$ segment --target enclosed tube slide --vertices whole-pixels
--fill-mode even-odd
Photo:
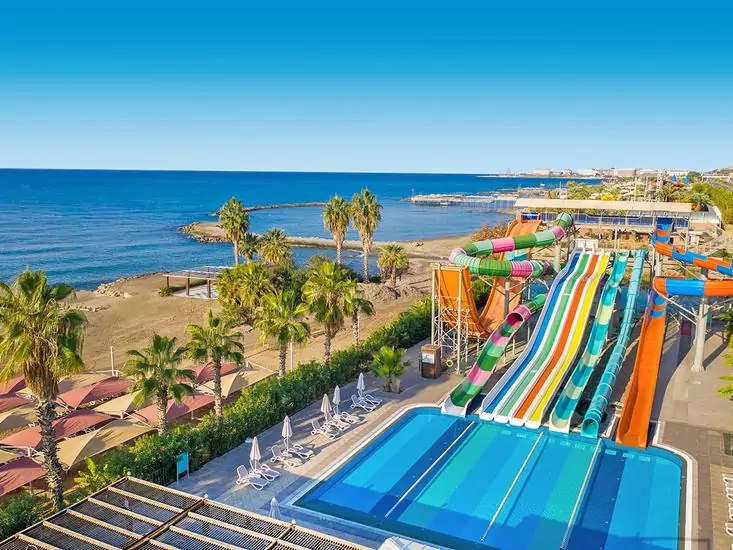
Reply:
[[[601,420],[607,407],[629,344],[644,266],[646,251],[637,249],[635,256],[629,283],[626,302],[620,326],[620,331],[611,354],[581,425],[581,434],[587,437],[598,437]]]
[[[595,315],[595,320],[584,352],[556,404],[550,418],[550,430],[555,431],[569,433],[572,416],[589,379],[599,360],[607,339],[610,323],[620,284],[624,276],[628,261],[629,251],[620,251],[615,254],[613,269],[610,276],[604,287]]]
[[[442,404],[442,413],[457,416],[465,416],[470,403],[479,393],[488,380],[494,367],[517,330],[545,305],[546,294],[540,294],[530,301],[517,307],[505,318],[503,323],[494,331],[480,353],[475,363],[467,376],[460,385],[455,388]]]
[[[549,326],[557,313],[557,306],[570,279],[579,268],[581,253],[577,251],[571,255],[563,270],[554,279],[547,295],[547,300],[530,339],[522,354],[511,364],[504,375],[491,389],[482,402],[480,415],[482,419],[489,420],[494,418],[495,410],[516,380],[520,378],[525,368],[537,351],[542,345],[547,334]]]
[[[455,249],[450,253],[449,260],[457,266],[466,266],[472,274],[478,274],[488,276],[529,278],[553,272],[552,266],[549,262],[536,260],[525,260],[517,261],[495,260],[476,257],[486,255],[510,252],[516,250],[550,245],[564,238],[572,224],[572,217],[566,213],[560,213],[556,219],[555,224],[549,229],[526,235],[512,236],[470,243]]]

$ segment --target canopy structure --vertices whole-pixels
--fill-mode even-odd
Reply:
[[[210,363],[203,366],[192,368],[192,369],[196,375],[195,384],[201,384],[213,380],[214,374],[213,365]],[[221,375],[223,376],[231,373],[241,368],[234,363],[225,363],[221,365]]]
[[[193,393],[195,394],[184,397],[179,405],[172,400],[169,401],[166,415],[167,421],[172,421],[213,403],[214,399],[213,395],[207,395],[199,393]],[[157,425],[158,411],[156,405],[152,405],[131,413],[130,418],[133,420],[140,420],[152,426]]]
[[[60,461],[69,468],[88,457],[92,457],[132,440],[153,430],[153,428],[126,420],[117,419],[93,431],[58,442],[58,456]]]
[[[126,392],[133,383],[130,379],[118,377],[108,377],[91,384],[75,388],[59,395],[58,402],[71,408],[77,408],[81,406],[111,398]]]
[[[314,530],[306,528],[295,522],[287,522],[127,476],[93,495],[74,504],[65,510],[29,527],[6,541],[0,542],[0,550],[26,550],[30,548],[64,550],[111,550],[122,548],[176,550],[367,550],[366,547]]]
[[[75,388],[78,388],[92,384],[109,377],[109,374],[99,373],[83,373],[80,374],[69,376],[59,381],[59,394],[62,394]],[[24,395],[31,395],[32,393],[29,388],[25,387],[21,390],[17,392]]]
[[[137,391],[133,393],[128,393],[112,399],[95,407],[94,410],[106,414],[122,418],[127,414],[139,408],[146,407],[152,404],[152,399],[147,399],[139,404],[133,403],[138,393]]]
[[[241,390],[249,384],[245,372],[239,371],[233,373],[222,376],[221,381],[221,390],[223,398],[227,398],[232,394]],[[213,381],[209,381],[201,385],[198,389],[204,393],[213,395]]]
[[[14,393],[9,393],[0,395],[0,413],[2,413],[20,406],[23,405],[29,404],[29,400]]]
[[[515,209],[530,209],[545,208],[552,209],[591,210],[669,214],[692,214],[692,203],[639,201],[615,201],[535,198],[519,198],[515,203]]]
[[[5,495],[45,475],[45,469],[30,457],[19,457],[0,466],[0,496]]]
[[[25,388],[26,386],[25,380],[23,376],[19,376],[10,379],[1,383],[0,384],[0,394],[5,394],[19,391]]]
[[[114,419],[112,417],[93,410],[79,410],[73,412],[66,416],[54,421],[55,432],[57,441],[64,439],[80,432],[94,427]],[[26,429],[6,437],[0,441],[0,445],[36,449],[40,446],[41,441],[40,427],[30,427]]]
[[[34,402],[30,402],[26,399],[26,403],[1,413],[0,414],[0,432],[4,432],[26,426],[36,421],[36,406]],[[60,410],[57,407],[57,412]]]
[[[11,461],[12,460],[19,458],[19,454],[0,449],[0,465],[5,464]]]

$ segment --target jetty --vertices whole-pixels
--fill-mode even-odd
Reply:
[[[404,202],[409,202],[416,205],[423,206],[448,207],[449,206],[480,207],[488,210],[505,211],[513,209],[518,198],[516,194],[474,194],[470,195],[462,194],[432,194],[416,195],[406,198]]]

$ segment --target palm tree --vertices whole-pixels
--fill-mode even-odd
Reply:
[[[346,271],[334,262],[323,262],[319,269],[311,272],[303,288],[303,295],[309,311],[314,315],[316,320],[324,325],[324,365],[328,366],[330,359],[332,338],[343,327],[344,319],[344,299],[349,290],[351,281]]]
[[[698,191],[694,191],[689,195],[689,200],[693,205],[694,209],[697,211],[701,211],[706,210],[711,203],[711,197],[705,193]]]
[[[247,232],[243,236],[238,245],[239,252],[245,259],[249,263],[251,263],[258,251],[260,241],[260,237],[252,233]]]
[[[351,219],[354,226],[358,232],[362,244],[363,256],[363,279],[365,283],[369,281],[369,255],[373,241],[374,233],[381,219],[381,206],[377,201],[377,197],[367,189],[363,189],[360,193],[354,194],[351,200],[350,207]]]
[[[138,393],[132,403],[139,405],[148,399],[154,400],[158,410],[158,419],[157,428],[160,435],[165,435],[168,430],[168,422],[166,416],[169,400],[173,398],[176,403],[180,403],[184,396],[193,394],[193,387],[185,381],[194,382],[195,374],[191,369],[179,368],[187,352],[186,347],[176,347],[176,337],[165,337],[154,333],[150,347],[140,350],[129,350],[127,354],[129,358],[126,364],[126,375],[136,379],[130,390]]]
[[[246,319],[258,306],[262,296],[267,292],[272,290],[272,284],[267,267],[257,261],[248,264],[225,270],[218,277],[217,285],[220,300],[230,312],[233,310]]]
[[[237,198],[232,197],[220,208],[219,213],[220,226],[222,227],[228,240],[232,242],[234,249],[235,266],[239,264],[239,244],[248,230],[249,226],[249,215],[241,202]]]
[[[409,266],[409,261],[405,251],[404,247],[395,243],[383,246],[380,250],[380,254],[377,262],[379,267],[385,274],[389,274],[392,287],[396,286],[397,273]]]
[[[233,323],[229,320],[225,320],[214,315],[210,308],[203,327],[192,323],[186,328],[190,339],[188,346],[188,353],[191,359],[200,363],[211,362],[213,371],[214,412],[221,424],[222,420],[221,365],[225,361],[232,361],[241,366],[243,362],[244,347],[240,341],[242,334],[233,330]]]
[[[341,266],[342,260],[342,248],[348,228],[350,220],[350,205],[341,197],[337,195],[330,199],[323,209],[323,218],[324,226],[332,235],[336,246],[337,264]]]
[[[255,325],[261,332],[261,340],[273,339],[278,344],[280,365],[279,376],[284,377],[286,370],[287,346],[291,343],[300,343],[305,342],[310,333],[308,325],[302,320],[305,313],[305,306],[298,301],[294,291],[279,291],[265,295],[258,310]]]
[[[675,186],[669,183],[664,183],[659,189],[657,196],[658,200],[662,202],[673,202],[678,193],[678,191]]]
[[[292,252],[286,236],[283,230],[279,228],[272,228],[260,239],[259,250],[260,256],[265,263],[272,265],[285,265],[292,260]]]
[[[344,302],[345,315],[351,315],[352,321],[352,328],[355,345],[359,345],[360,341],[360,319],[362,314],[370,316],[374,314],[374,308],[373,303],[366,298],[363,291],[358,286],[358,281],[352,278],[348,291],[345,295]]]
[[[22,375],[37,402],[36,417],[41,436],[41,449],[48,486],[57,509],[63,508],[62,467],[57,455],[56,437],[53,422],[56,417],[56,404],[59,380],[64,376],[83,371],[84,365],[81,357],[86,320],[83,314],[77,310],[65,306],[64,301],[74,294],[73,287],[63,284],[49,285],[46,274],[42,271],[27,270],[20,274],[11,286],[0,282],[0,361],[4,363],[0,376],[4,381],[15,375]]]
[[[385,379],[384,390],[398,392],[400,384],[399,379],[404,373],[411,361],[404,360],[404,349],[396,349],[393,347],[383,346],[373,355],[373,371],[376,377],[380,377]]]

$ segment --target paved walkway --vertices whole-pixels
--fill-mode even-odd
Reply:
[[[256,491],[250,487],[238,486],[235,482],[237,465],[249,464],[250,443],[246,443],[213,460],[173,487],[201,496],[205,494],[220,502],[263,513],[269,513],[271,500],[274,496],[281,504],[311,480],[315,479],[405,406],[419,403],[436,404],[461,380],[456,374],[444,374],[440,379],[434,380],[421,378],[418,371],[419,344],[407,350],[406,356],[412,363],[402,380],[402,391],[399,395],[386,393],[380,390],[381,382],[370,374],[365,375],[367,390],[385,401],[374,411],[367,413],[363,411],[350,411],[361,419],[360,423],[341,433],[336,440],[328,440],[324,437],[311,435],[310,421],[315,418],[322,418],[320,403],[314,403],[291,417],[295,441],[315,451],[316,455],[301,466],[291,469],[279,469],[281,476],[262,491]],[[295,519],[299,523],[334,535],[348,533],[355,542],[377,548],[384,538],[371,536],[362,530],[346,531],[342,525],[319,520],[317,524],[312,523],[312,516],[286,508],[280,511],[285,520]],[[282,423],[257,436],[263,456],[269,456],[269,447],[281,440]],[[342,399],[350,401],[350,396],[356,392],[355,382],[341,388]]]

